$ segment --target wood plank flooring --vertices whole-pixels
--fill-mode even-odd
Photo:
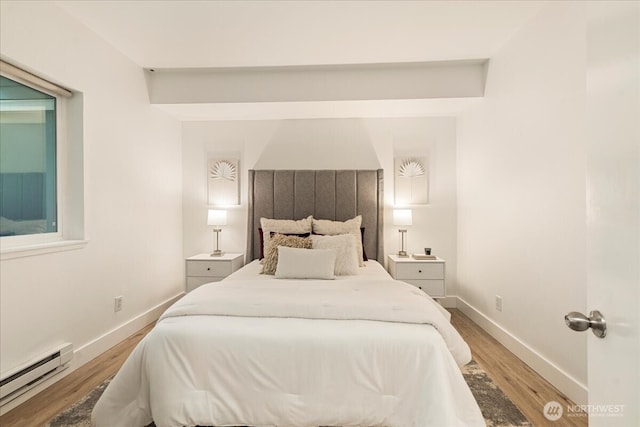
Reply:
[[[555,401],[560,403],[565,407],[574,403],[533,370],[461,312],[453,308],[452,312],[452,323],[470,346],[474,360],[486,371],[489,376],[518,407],[534,426],[552,426],[557,427],[572,426],[583,427],[588,425],[588,418],[585,414],[581,416],[563,417],[556,421],[551,421],[545,418],[543,412],[544,405],[550,401]]]
[[[565,418],[552,422],[543,417],[542,409],[546,402],[553,400],[568,405],[573,403],[504,347],[458,310],[452,309],[452,322],[470,346],[475,360],[501,388],[535,426],[544,426],[551,425],[555,427],[572,426],[587,426],[587,416]],[[96,386],[116,372],[136,345],[152,328],[151,324],[87,364],[0,418],[0,427],[33,427],[42,426],[51,418],[81,398]]]

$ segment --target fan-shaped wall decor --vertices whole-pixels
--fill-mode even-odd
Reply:
[[[227,160],[221,160],[216,162],[210,170],[210,178],[215,179],[222,179],[230,181],[235,181],[236,177],[236,168],[234,164]]]
[[[425,168],[423,164],[420,160],[416,159],[407,159],[402,162],[398,172],[401,178],[413,178],[425,175]]]
[[[405,157],[403,158],[396,158],[394,164],[395,169],[394,173],[395,185],[395,189],[394,193],[395,197],[394,203],[397,205],[405,205],[428,204],[428,178],[426,158],[422,157]]]
[[[238,171],[239,160],[230,158],[213,158],[208,161],[207,181],[208,179],[208,205],[236,205],[240,204],[239,193],[239,169]]]

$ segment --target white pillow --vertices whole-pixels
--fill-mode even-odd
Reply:
[[[360,229],[362,221],[362,216],[359,215],[354,218],[346,221],[337,221],[312,219],[312,228],[314,234],[326,235],[351,234],[356,238],[356,245],[358,265],[364,267],[362,238]]]
[[[312,216],[309,216],[300,220],[285,220],[279,219],[261,218],[260,222],[263,233],[263,252],[266,256],[266,249],[267,251],[269,241],[271,237],[271,232],[274,232],[282,234],[298,234],[311,233],[312,227]]]
[[[333,249],[336,254],[334,273],[339,276],[346,275],[358,275],[358,259],[356,253],[357,246],[355,237],[351,234],[341,234],[339,235],[312,235],[312,249]]]
[[[336,256],[336,251],[329,249],[318,250],[293,248],[282,246],[278,246],[278,262],[275,274],[275,278],[292,279],[335,279],[334,268]]]

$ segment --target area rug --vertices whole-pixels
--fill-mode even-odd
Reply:
[[[486,423],[487,427],[523,427],[532,425],[517,407],[491,379],[483,369],[473,360],[462,368],[463,376],[476,400],[480,408]]]
[[[462,369],[464,377],[480,407],[488,427],[523,427],[532,425],[515,405],[473,360]],[[91,427],[90,418],[92,409],[110,381],[110,378],[92,390],[89,394],[55,417],[47,423],[45,427]]]

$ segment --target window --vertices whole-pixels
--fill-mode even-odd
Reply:
[[[57,233],[56,140],[56,97],[0,75],[0,236],[6,236],[51,233]]]
[[[68,164],[68,143],[63,132],[70,122],[66,118],[67,105],[74,106],[71,92],[0,60],[0,241],[2,252],[28,249],[41,244],[60,242],[69,237],[70,233],[63,233],[61,219],[81,216],[81,210],[76,214],[68,212],[63,216],[62,193],[69,171],[61,170],[60,165]],[[65,198],[73,200],[73,193]]]

